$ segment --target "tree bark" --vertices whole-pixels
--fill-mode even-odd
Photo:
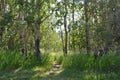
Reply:
[[[90,29],[88,25],[88,18],[89,20],[88,15],[88,0],[85,0],[84,6],[85,14],[85,18],[86,26],[85,24],[86,28],[86,46],[87,54],[91,53],[90,52]]]
[[[36,11],[38,16],[36,21],[35,24],[35,49],[36,57],[41,63],[41,57],[40,44],[40,6],[39,8],[40,4],[39,6],[40,1],[39,0],[35,0],[36,2],[35,1],[36,5]]]
[[[6,4],[6,0],[0,0],[0,19],[1,21],[3,14],[4,16]],[[4,30],[5,30],[4,25],[1,25],[0,23],[0,48],[2,44],[2,38]]]
[[[23,9],[20,13],[20,20],[21,24],[20,33],[20,38],[21,48],[22,46],[21,51],[23,56],[27,56],[27,49],[25,37],[26,37],[25,28],[25,23],[24,19],[25,15]]]
[[[35,33],[36,37],[35,35],[35,47],[36,57],[38,60],[42,60],[41,59],[40,53],[41,55],[40,48],[40,35],[39,37],[40,33],[40,25],[38,24],[36,24],[35,29],[36,27]]]
[[[62,48],[64,54],[64,44],[63,33],[61,26],[60,27],[60,35],[62,43]]]
[[[73,0],[72,7],[73,8],[72,11],[72,20],[73,24],[72,27],[73,35],[75,30],[74,25],[75,25],[74,22],[74,9],[75,1]],[[75,43],[74,45],[75,41],[74,36],[72,36],[72,47],[75,53]]]
[[[64,24],[65,36],[65,43],[64,50],[64,54],[66,57],[67,53],[67,42],[68,38],[67,27],[67,0],[65,0],[65,6],[64,4],[65,8],[65,12],[64,19]]]

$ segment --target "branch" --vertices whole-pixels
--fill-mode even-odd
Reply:
[[[42,23],[53,14],[53,10],[51,14],[50,12],[50,15],[46,16],[40,23]]]
[[[40,23],[43,23],[46,19],[50,17],[56,9],[56,8],[57,7],[53,8],[52,13],[49,14],[51,15],[46,16],[43,20],[42,19]],[[60,8],[61,8],[61,7],[60,6]]]

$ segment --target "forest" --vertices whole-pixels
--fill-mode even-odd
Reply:
[[[0,0],[0,80],[120,80],[120,0]]]

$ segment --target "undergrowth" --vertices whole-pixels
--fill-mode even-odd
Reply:
[[[26,57],[21,55],[19,52],[15,51],[8,51],[0,50],[0,70],[6,70],[15,69],[20,67],[25,68],[31,68],[37,66],[41,67],[42,66],[48,68],[52,68],[54,60],[55,62],[56,60],[58,64],[63,65],[61,66],[65,69],[75,69],[81,71],[91,71],[102,72],[100,71],[105,72],[109,72],[116,71],[116,72],[120,71],[120,56],[119,54],[111,53],[105,55],[101,57],[99,57],[95,60],[92,54],[91,55],[85,54],[79,53],[81,54],[69,54],[65,57],[64,58],[63,54],[59,53],[59,54],[54,53],[54,55],[51,53],[42,53],[41,56],[41,62],[36,59],[35,54],[36,53],[32,53],[30,54]]]
[[[74,54],[68,55],[68,56],[64,58],[63,63],[62,63],[64,68],[67,69],[76,69],[82,71],[93,71],[102,72],[100,71],[105,72],[110,72],[115,71],[119,72],[120,70],[120,55],[118,54],[114,54],[110,53],[108,54],[107,54],[103,56],[99,57],[95,60],[92,54],[91,55],[83,54]]]
[[[47,53],[45,53],[41,54],[41,61],[38,61],[35,56],[35,53],[31,53],[30,55],[26,56],[27,57],[20,55],[22,54],[16,51],[8,51],[0,50],[0,70],[9,70],[18,68],[22,67],[20,68],[31,68],[37,66],[51,67],[53,62],[53,60],[52,55],[51,55]]]

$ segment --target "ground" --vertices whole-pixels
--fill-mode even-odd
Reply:
[[[24,69],[18,68],[20,69],[12,70],[0,71],[0,80],[120,80],[120,73],[111,72],[107,73],[96,73],[96,74],[93,72],[83,72],[79,71],[76,69],[63,69],[61,68],[56,70],[52,69],[45,69],[40,67],[37,67],[29,69]]]

